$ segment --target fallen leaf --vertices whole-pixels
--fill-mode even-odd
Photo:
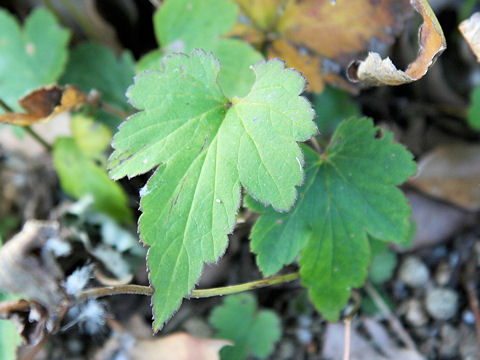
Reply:
[[[220,360],[219,352],[222,347],[233,344],[225,340],[198,338],[186,333],[180,332],[169,335],[161,338],[147,339],[136,339],[128,333],[124,332],[117,332],[111,337],[98,353],[94,356],[94,360],[102,360],[111,359],[116,356],[121,355],[131,360],[155,359],[170,360]]]
[[[287,65],[301,71],[307,79],[311,90],[320,93],[327,82],[350,90],[354,90],[354,85],[345,79],[345,70],[351,61],[367,51],[381,51],[393,42],[395,37],[403,28],[406,19],[412,11],[408,0],[358,0],[354,1],[340,0],[333,2],[329,0],[236,0],[245,16],[240,17],[240,22],[232,33],[238,35],[260,48],[266,48],[269,57],[278,57],[286,61]]]
[[[472,219],[467,212],[455,206],[449,204],[415,192],[407,192],[406,196],[412,209],[412,220],[416,225],[416,230],[413,239],[412,244],[407,251],[413,251],[417,249],[438,244],[450,238],[459,231],[466,225],[470,223]],[[398,247],[397,250],[403,252],[406,250]]]
[[[419,174],[408,182],[418,189],[433,197],[448,201],[468,210],[475,211],[480,210],[480,145],[466,144],[453,144],[438,147],[419,160]]]
[[[20,126],[28,126],[38,122],[44,122],[48,121],[55,116],[61,113],[72,109],[86,102],[88,97],[74,86],[68,85],[64,87],[60,87],[56,85],[49,85],[51,86],[41,87],[34,90],[19,100],[19,105],[28,113],[8,113],[0,114],[0,122]]]
[[[426,0],[412,0],[411,2],[416,11],[422,15],[424,21],[419,31],[419,51],[417,57],[408,67],[405,72],[397,69],[388,57],[382,60],[380,54],[371,51],[364,61],[355,61],[350,64],[348,68],[348,76],[351,81],[356,82],[361,82],[366,85],[376,86],[385,85],[399,85],[409,83],[418,80],[424,76],[428,70],[435,62],[438,57],[446,48],[446,41],[442,29],[429,4]]]
[[[0,289],[12,294],[16,294],[28,297],[30,301],[20,300],[12,302],[1,303],[0,312],[3,318],[11,318],[18,325],[20,331],[29,344],[35,344],[42,340],[45,334],[53,331],[67,310],[69,299],[63,287],[64,277],[57,264],[53,253],[55,244],[59,239],[59,230],[57,222],[43,222],[30,220],[24,226],[21,232],[16,235],[0,248]]]
[[[220,360],[219,352],[222,347],[233,344],[229,341],[216,339],[205,339],[197,338],[186,333],[176,333],[157,340],[140,340],[130,353],[130,360],[156,359],[169,360],[188,360],[192,359],[201,360]]]
[[[45,338],[48,321],[48,313],[45,308],[38,303],[33,301],[28,301],[21,299],[16,300],[9,300],[0,303],[0,319],[10,320],[14,324],[18,334],[21,336],[27,345],[34,346],[38,344]]]
[[[477,61],[480,62],[480,12],[473,13],[469,18],[463,21],[459,25],[459,29],[462,35],[466,41],[477,58]]]

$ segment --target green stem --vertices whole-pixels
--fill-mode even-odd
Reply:
[[[292,281],[298,279],[300,276],[298,272],[268,278],[236,285],[206,289],[193,290],[190,295],[190,298],[203,298],[233,294],[273,285]],[[152,296],[154,292],[153,288],[148,286],[134,285],[123,285],[119,286],[112,286],[87,289],[79,293],[77,297],[78,301],[85,301],[85,300],[108,296],[123,294],[131,294]]]
[[[52,146],[44,139],[34,130],[29,126],[24,126],[25,131],[30,135],[44,147],[48,152],[52,152]],[[0,107],[6,112],[14,112],[12,108],[1,99],[0,100]]]

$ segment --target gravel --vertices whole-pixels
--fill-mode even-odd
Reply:
[[[428,291],[426,297],[425,301],[425,305],[426,309],[430,316],[436,320],[447,320],[452,318],[456,313],[458,309],[458,294],[454,290],[446,288],[433,288]]]
[[[416,257],[410,256],[404,260],[400,267],[399,272],[399,277],[401,281],[410,286],[414,288],[422,287],[428,282],[429,278],[429,269],[420,259]]]

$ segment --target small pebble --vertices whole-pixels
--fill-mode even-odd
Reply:
[[[470,325],[474,324],[475,320],[475,317],[472,311],[470,310],[465,310],[462,314],[462,318],[463,322],[469,325]]]
[[[460,337],[460,333],[456,328],[449,324],[444,324],[441,329],[441,343],[439,351],[441,357],[450,358],[454,358],[458,356]]]
[[[476,336],[473,331],[466,326],[460,326],[460,344],[459,349],[461,356],[461,360],[478,360],[478,346]]]
[[[412,325],[416,327],[424,325],[428,322],[428,318],[424,310],[420,301],[416,300],[417,299],[413,299],[408,302],[408,306],[406,316],[406,320]]]
[[[310,344],[313,338],[313,336],[310,330],[303,328],[298,328],[296,331],[296,335],[299,342],[305,345],[306,345]]]
[[[407,257],[403,262],[399,270],[399,277],[401,281],[410,286],[414,288],[424,286],[428,282],[429,278],[429,271],[426,265],[419,259],[415,257]]]
[[[446,320],[452,318],[456,314],[458,307],[458,294],[451,289],[443,288],[436,288],[428,291],[425,301],[425,304],[427,311],[431,316],[433,318],[437,320]]]
[[[452,270],[450,266],[447,262],[441,262],[437,267],[435,272],[435,276],[434,276],[436,283],[440,286],[445,286],[447,285],[449,281],[451,276]]]

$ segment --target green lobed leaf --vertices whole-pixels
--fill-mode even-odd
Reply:
[[[470,106],[468,110],[467,117],[468,122],[472,129],[479,131],[480,131],[480,86],[478,86],[472,91],[471,96],[471,102]]]
[[[229,101],[223,94],[217,82],[220,65],[212,55],[196,49],[190,56],[177,54],[165,59],[163,71],[151,71],[139,76],[127,94],[130,100],[141,111],[123,123],[112,144],[115,150],[110,159],[111,177],[115,179],[144,173],[160,165],[141,192],[141,207],[143,212],[139,224],[140,235],[144,243],[150,246],[148,261],[152,286],[156,289],[153,299],[156,331],[179,306],[182,298],[188,295],[199,278],[204,262],[215,262],[224,251],[228,240],[227,235],[232,231],[240,202],[240,185],[244,186],[253,196],[277,209],[287,211],[296,199],[296,187],[303,182],[303,155],[296,142],[309,138],[316,132],[312,110],[307,100],[299,95],[303,90],[306,81],[296,72],[285,68],[283,62],[276,60],[258,63],[253,68],[257,79],[247,96]]]
[[[22,29],[15,18],[5,10],[0,8],[0,98],[13,109],[19,111],[18,99],[33,89],[55,82],[63,71],[67,58],[67,45],[69,37],[69,32],[59,27],[54,16],[42,8],[36,8],[27,18]]]
[[[131,108],[127,102],[125,93],[135,73],[135,63],[131,54],[126,51],[119,58],[114,54],[112,50],[100,44],[87,42],[79,45],[72,50],[68,64],[64,75],[60,81],[65,84],[74,84],[80,87],[83,91],[88,92],[94,89],[98,90],[101,94],[102,101],[123,110],[127,111]]]
[[[305,146],[306,176],[305,184],[299,191],[299,198],[295,206],[289,214],[279,214],[269,209],[260,217],[252,229],[251,238],[252,249],[257,255],[257,263],[266,276],[272,274],[291,261],[301,252],[300,267],[302,282],[309,290],[310,297],[318,310],[329,320],[335,321],[347,301],[352,287],[361,286],[365,279],[370,261],[369,235],[379,240],[401,242],[408,238],[410,209],[402,192],[396,187],[415,173],[416,167],[411,154],[401,145],[392,143],[392,134],[385,131],[383,137],[375,138],[379,128],[374,127],[370,119],[348,119],[340,124],[324,154],[320,155]]]
[[[242,360],[247,358],[247,356],[252,355],[262,359],[267,357],[272,353],[274,345],[281,337],[281,325],[279,317],[272,311],[265,310],[257,311],[257,304],[254,296],[248,293],[241,294],[227,297],[222,305],[215,308],[209,317],[209,321],[217,330],[216,338],[231,340],[235,345],[222,348],[220,354],[222,359],[231,360]]]
[[[385,282],[391,279],[394,271],[397,264],[397,258],[396,254],[392,251],[387,249],[383,252],[372,257],[369,272],[369,278],[373,284],[380,284]]]
[[[126,195],[120,185],[110,180],[105,169],[99,166],[82,151],[73,138],[61,137],[56,139],[54,144],[53,155],[54,166],[59,176],[62,189],[69,195],[75,199],[79,199],[89,194],[93,196],[95,209],[111,216],[121,223],[131,224],[133,221],[131,212],[128,206],[128,200]]]
[[[196,48],[212,51],[219,60],[222,66],[218,79],[224,93],[229,97],[246,95],[254,82],[255,78],[250,70],[249,66],[261,60],[263,56],[242,40],[224,38],[223,35],[233,28],[238,14],[237,5],[228,0],[166,0],[154,15],[154,27],[157,40],[166,54],[177,52],[189,53]],[[158,63],[157,68],[161,65]]]

